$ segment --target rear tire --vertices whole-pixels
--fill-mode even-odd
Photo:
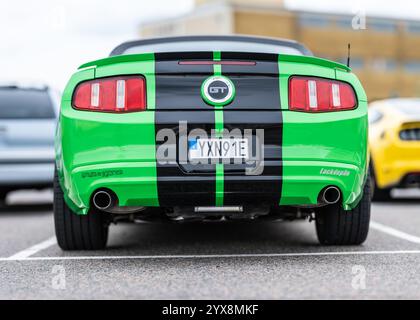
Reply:
[[[57,173],[55,170],[54,179],[54,214],[55,228],[58,245],[64,250],[97,250],[105,248],[107,242],[109,225],[106,220],[103,213],[93,212],[92,210],[86,215],[78,215],[71,210],[64,201],[63,192],[59,183]]]
[[[366,239],[369,231],[371,198],[371,188],[369,174],[363,189],[363,195],[358,205],[352,210],[346,211],[338,204],[330,205],[317,209],[316,214],[316,229],[319,242],[324,245],[361,245]]]

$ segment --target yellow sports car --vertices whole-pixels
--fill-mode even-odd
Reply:
[[[390,199],[390,192],[392,188],[416,188],[420,187],[420,99],[412,98],[400,98],[380,101],[372,103],[369,108],[369,146],[371,158],[371,167],[373,190],[373,200],[380,201]]]

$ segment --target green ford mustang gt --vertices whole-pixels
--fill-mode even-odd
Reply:
[[[367,145],[367,97],[358,79],[347,66],[315,57],[301,44],[291,41],[239,36],[197,36],[154,39],[123,43],[112,52],[110,57],[84,64],[71,78],[63,94],[56,140],[55,204],[54,209],[57,239],[61,248],[66,250],[97,249],[105,247],[110,223],[122,220],[134,221],[159,219],[168,221],[262,219],[269,220],[303,218],[315,219],[318,238],[322,244],[361,244],[367,237],[370,215],[370,198]]]

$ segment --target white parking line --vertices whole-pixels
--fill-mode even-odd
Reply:
[[[35,254],[51,246],[56,244],[56,237],[52,237],[42,242],[23,250],[7,258],[4,259],[7,260],[12,260],[10,261],[22,260],[26,259]]]
[[[413,243],[420,244],[420,237],[415,236],[401,231],[385,225],[379,223],[371,220],[370,225],[371,228],[393,236]]]
[[[420,250],[399,250],[397,251],[347,251],[329,252],[279,253],[257,254],[224,254],[220,255],[216,254],[206,255],[163,255],[123,256],[73,256],[51,257],[32,257],[12,259],[12,257],[8,258],[0,258],[0,262],[9,261],[54,261],[77,260],[117,260],[121,259],[138,260],[169,259],[209,259],[216,258],[214,259],[227,258],[263,258],[290,257],[313,256],[338,256],[361,255],[387,255],[410,254],[420,254]]]
[[[51,257],[30,257],[35,254],[56,244],[56,238],[52,237],[31,247],[21,251],[7,258],[0,258],[0,262],[9,261],[47,261],[70,260],[109,260],[126,259],[141,260],[164,259],[200,259],[223,258],[253,258],[276,257],[289,257],[312,256],[335,256],[358,255],[383,255],[406,254],[420,254],[420,250],[408,250],[386,251],[353,251],[319,252],[287,253],[248,254],[224,254],[220,255],[216,254],[204,255],[154,255],[120,256],[73,256]],[[373,229],[413,243],[420,244],[420,237],[415,236],[376,222],[371,220],[370,227]]]

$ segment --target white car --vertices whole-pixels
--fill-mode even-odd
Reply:
[[[43,85],[5,84],[0,84],[0,201],[4,201],[8,193],[12,190],[33,188],[40,189],[52,186],[54,167],[54,136],[59,108],[59,97],[58,93]]]

